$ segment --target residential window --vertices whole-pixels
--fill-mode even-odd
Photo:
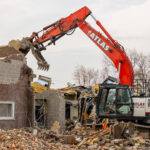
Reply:
[[[0,120],[5,120],[14,119],[14,102],[2,101],[0,101]]]

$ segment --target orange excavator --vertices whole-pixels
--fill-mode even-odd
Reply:
[[[44,69],[48,69],[48,65],[44,58],[41,54],[41,51],[46,50],[46,46],[53,44],[55,45],[56,41],[65,35],[69,35],[73,33],[75,29],[79,27],[101,50],[110,58],[116,67],[120,74],[120,84],[125,84],[131,86],[133,85],[134,75],[132,65],[125,52],[123,46],[121,46],[118,42],[114,40],[102,25],[93,15],[91,11],[86,7],[83,7],[69,16],[65,18],[63,18],[45,27],[41,30],[37,32],[33,32],[31,36],[28,38],[24,38],[23,41],[20,41],[21,45],[19,48],[23,53],[28,52],[26,49],[31,49],[38,61],[38,63]],[[84,20],[90,15],[95,20],[97,25],[99,26],[106,36],[106,37],[101,33],[97,31]]]
[[[92,40],[94,44],[109,57],[114,64],[119,73],[119,84],[104,84],[100,85],[98,97],[96,101],[97,109],[97,116],[107,118],[118,118],[139,120],[148,119],[150,118],[150,105],[148,105],[150,101],[147,97],[141,98],[133,97],[131,88],[135,87],[134,86],[134,73],[132,65],[122,46],[115,40],[111,36],[103,26],[94,16],[88,7],[84,7],[73,13],[67,17],[61,19],[45,27],[41,30],[37,32],[33,32],[31,36],[27,38],[25,38],[21,41],[17,41],[18,49],[26,55],[31,48],[31,50],[38,62],[38,65],[43,69],[49,69],[49,65],[44,58],[41,53],[41,51],[46,50],[46,47],[52,44],[56,45],[55,44],[57,40],[66,35],[70,35],[74,32],[76,28],[80,28],[90,40]],[[96,23],[100,28],[102,32],[96,31],[85,19],[90,16],[94,19]],[[10,42],[10,45],[13,45],[13,42]]]

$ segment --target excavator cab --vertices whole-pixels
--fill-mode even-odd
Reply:
[[[106,84],[101,84],[99,87],[99,93],[96,101],[97,105],[95,106],[97,106],[96,111],[97,109],[97,114],[98,118],[107,118],[124,119],[128,119],[133,116],[133,103],[131,93],[131,89],[126,85]]]

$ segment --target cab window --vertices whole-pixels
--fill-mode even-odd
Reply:
[[[132,108],[131,103],[132,103],[130,94],[129,89],[123,88],[125,89],[118,89],[117,101],[117,105],[116,108],[117,106],[116,110],[117,108],[117,113],[122,114],[126,114],[127,115],[132,114],[132,111],[131,106]]]
[[[116,97],[116,89],[110,89],[108,95],[108,96],[106,104],[114,104]]]
[[[108,92],[108,94],[105,106],[105,112],[108,113],[115,113],[116,111],[115,103],[116,97],[116,89],[109,89]]]
[[[101,114],[104,110],[105,102],[107,95],[107,89],[103,89],[102,92],[101,101],[99,106],[99,110]]]
[[[130,93],[128,89],[118,89],[118,95],[117,99],[118,103],[127,103],[125,104],[131,103],[131,98]]]

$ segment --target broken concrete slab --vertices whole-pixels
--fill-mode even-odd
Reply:
[[[77,144],[78,142],[74,136],[72,135],[65,135],[63,136],[64,142],[64,144]]]
[[[50,130],[56,134],[58,134],[60,131],[60,127],[59,122],[55,121],[52,126]]]

